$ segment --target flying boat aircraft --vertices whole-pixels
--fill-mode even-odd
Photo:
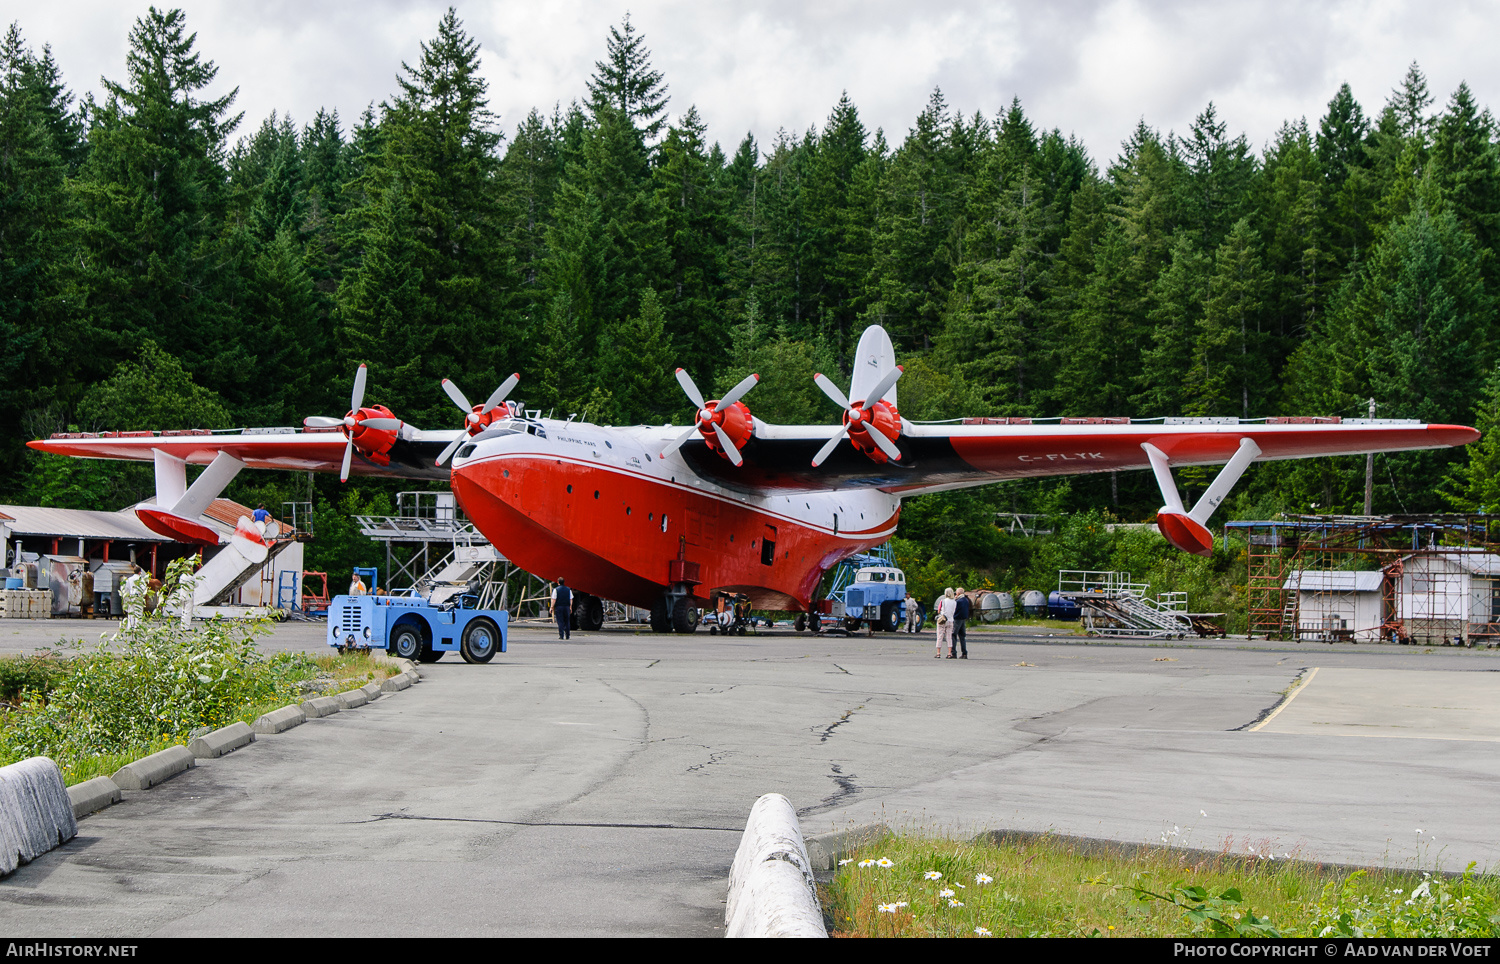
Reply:
[[[706,400],[686,370],[676,377],[697,410],[693,426],[610,427],[541,417],[506,399],[520,379],[514,374],[476,406],[448,379],[442,387],[466,417],[462,430],[425,431],[406,424],[385,407],[364,405],[366,367],[359,367],[346,416],[307,418],[302,430],[74,433],[28,443],[35,449],[71,456],[155,462],[156,504],[136,509],[144,524],[175,539],[216,544],[219,537],[198,519],[202,511],[243,467],[448,481],[470,521],[511,562],[547,580],[566,578],[575,591],[650,609],[655,631],[691,632],[697,603],[718,591],[747,594],[758,609],[806,612],[822,574],[846,557],[886,541],[896,530],[902,498],[1013,479],[1150,468],[1163,494],[1156,525],[1172,544],[1190,553],[1210,555],[1214,541],[1206,523],[1251,462],[1459,446],[1479,438],[1473,427],[1387,419],[1289,418],[1169,418],[1146,421],[1123,418],[973,418],[941,423],[912,423],[898,413],[897,384],[902,374],[886,331],[873,325],[860,337],[848,395],[821,373],[816,384],[845,412],[838,426],[769,424],[753,416],[745,400],[760,378],[752,374],[719,399]],[[1170,471],[1176,466],[1225,466],[1190,511],[1184,506]],[[209,465],[190,487],[185,483],[188,463]]]

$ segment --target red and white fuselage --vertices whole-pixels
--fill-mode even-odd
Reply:
[[[720,589],[748,594],[757,607],[775,610],[806,610],[822,573],[847,556],[886,541],[896,529],[900,497],[874,489],[849,489],[833,492],[739,492],[696,474],[676,451],[660,454],[681,428],[615,428],[550,420],[511,421],[458,451],[452,466],[452,488],[473,524],[517,566],[549,580],[565,577],[582,592],[649,608],[674,579],[669,569],[674,561],[696,562],[702,591]]]

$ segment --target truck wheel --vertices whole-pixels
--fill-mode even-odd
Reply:
[[[424,663],[434,663],[441,660],[446,651],[433,649],[430,643],[424,642],[418,657],[418,661]]]
[[[459,653],[466,662],[480,664],[489,662],[499,649],[500,631],[494,621],[487,617],[479,616],[470,621],[462,634]]]
[[[653,604],[650,619],[650,626],[653,632],[660,633],[670,632],[672,628],[671,615],[666,597],[658,598]]]
[[[597,631],[601,629],[604,623],[604,610],[602,600],[594,596],[582,597],[574,612],[578,629],[586,631]]]
[[[684,634],[696,632],[697,627],[697,609],[691,597],[684,596],[677,599],[672,609],[672,629],[677,633]]]
[[[901,622],[898,603],[892,602],[883,603],[879,626],[881,630],[893,633],[899,631]]]
[[[390,641],[388,652],[395,657],[411,660],[419,660],[423,649],[423,641],[421,632],[414,626],[410,624],[403,624],[395,629]]]

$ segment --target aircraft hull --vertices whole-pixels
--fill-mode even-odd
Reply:
[[[771,610],[805,610],[823,573],[846,557],[886,541],[895,528],[898,511],[886,500],[875,524],[857,521],[855,531],[838,531],[805,522],[791,513],[792,499],[780,498],[758,504],[727,492],[671,482],[642,471],[554,455],[518,452],[472,460],[453,470],[453,491],[468,517],[499,551],[519,567],[549,580],[565,578],[574,589],[645,608],[651,607],[671,581],[670,565],[680,558],[699,566],[699,583],[693,593],[702,600],[718,589],[747,593],[756,607]],[[847,519],[856,519],[861,505],[846,497]],[[772,562],[763,562],[768,537],[775,546]],[[796,504],[806,512],[819,512],[810,504],[815,494]],[[779,510],[769,503],[785,502]]]

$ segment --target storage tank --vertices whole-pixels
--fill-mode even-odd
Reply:
[[[1028,616],[1045,616],[1047,611],[1047,597],[1039,591],[1033,590],[1023,591],[1021,598],[1022,612]]]
[[[994,623],[1001,619],[1001,607],[999,595],[993,592],[979,591],[972,594],[973,598],[973,604],[976,618],[986,623]]]
[[[1015,618],[1016,609],[1014,597],[1009,593],[1002,592],[997,594],[999,605],[999,614],[998,619],[1003,621]]]
[[[1053,619],[1070,621],[1080,619],[1081,607],[1077,602],[1054,590],[1047,598],[1047,609],[1048,617]]]

